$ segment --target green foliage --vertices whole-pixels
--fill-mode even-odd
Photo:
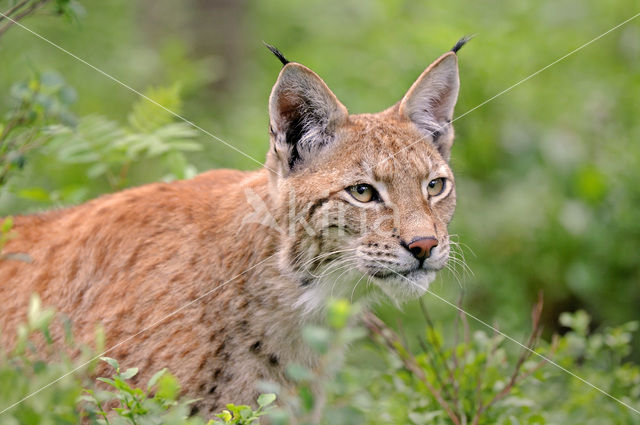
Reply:
[[[228,404],[222,412],[216,415],[217,419],[212,421],[212,424],[224,424],[247,425],[254,423],[262,416],[266,414],[271,410],[270,406],[276,399],[275,393],[267,393],[259,396],[257,401],[258,407],[256,410],[246,405],[240,405]]]
[[[134,104],[128,118],[129,126],[123,126],[103,116],[91,114],[77,119],[69,113],[68,107],[73,101],[74,93],[61,76],[53,72],[41,73],[26,82],[14,85],[12,92],[16,100],[16,108],[9,113],[0,142],[0,163],[5,165],[5,170],[0,176],[0,183],[10,177],[10,173],[18,168],[29,167],[34,168],[46,161],[51,174],[41,173],[39,179],[43,186],[24,186],[19,182],[10,182],[9,188],[20,197],[44,203],[80,201],[96,195],[107,188],[114,190],[127,186],[132,167],[156,159],[167,173],[162,176],[166,180],[189,177],[195,174],[195,169],[186,159],[185,152],[199,151],[202,147],[194,139],[197,131],[184,122],[175,122],[175,116],[143,98]],[[179,86],[175,85],[171,87],[150,89],[146,97],[170,108],[174,112],[180,110]],[[60,170],[70,168],[75,172],[67,178]],[[78,183],[76,172],[84,174],[83,183]],[[53,191],[47,185],[56,180],[58,187]]]
[[[583,311],[573,314],[563,313],[563,323],[571,330],[561,337],[556,337],[551,344],[542,342],[540,346],[529,345],[539,356],[520,348],[497,333],[490,334],[484,329],[469,332],[469,325],[461,317],[460,328],[456,334],[447,338],[439,327],[428,323],[424,333],[422,351],[413,355],[397,335],[389,340],[390,328],[374,334],[385,336],[383,361],[386,367],[374,374],[377,383],[369,395],[369,402],[362,406],[364,412],[373,407],[378,419],[373,418],[370,423],[445,424],[465,423],[482,424],[544,424],[603,423],[640,424],[640,417],[634,412],[553,364],[547,363],[546,358],[593,384],[636,409],[640,409],[640,366],[623,360],[630,349],[633,332],[637,331],[637,322],[631,322],[618,328],[608,328],[592,333],[588,332],[589,317]]]
[[[259,417],[268,413],[275,399],[275,394],[262,394],[257,401],[258,408],[228,404],[227,409],[208,422],[197,416],[190,416],[191,406],[196,400],[185,400],[180,398],[180,387],[176,378],[165,369],[159,371],[150,378],[144,389],[133,386],[128,382],[138,374],[138,368],[132,367],[123,370],[117,360],[107,357],[99,358],[114,370],[110,377],[97,377],[98,385],[88,378],[96,365],[93,350],[74,342],[68,321],[56,316],[52,308],[43,308],[39,297],[35,294],[31,297],[26,323],[18,326],[16,343],[8,353],[0,347],[0,412],[0,425],[22,424],[27,425],[46,424],[131,425],[154,424],[179,425],[229,424],[244,425],[255,423]],[[52,329],[61,325],[65,328],[64,344],[54,343]],[[73,362],[67,356],[65,349],[81,355]],[[98,336],[98,351],[103,350]]]
[[[326,321],[324,325],[306,325],[303,330],[303,340],[320,357],[314,369],[297,364],[287,365],[286,373],[290,380],[295,383],[295,390],[292,392],[269,383],[263,384],[265,390],[275,390],[282,405],[271,412],[269,416],[271,423],[275,425],[296,424],[311,424],[324,423],[333,424],[352,423],[343,421],[339,418],[360,418],[361,414],[354,409],[343,396],[346,385],[342,377],[345,354],[348,347],[360,340],[366,335],[365,329],[355,324],[361,309],[357,304],[352,305],[345,299],[335,299],[328,302]]]
[[[137,375],[138,368],[129,368],[123,371],[116,360],[108,357],[102,357],[101,360],[109,364],[114,370],[112,377],[101,377],[97,380],[106,384],[109,390],[103,390],[99,386],[94,389],[85,389],[83,394],[78,398],[84,417],[92,423],[116,425],[154,424],[196,425],[205,423],[201,418],[195,417],[188,418],[192,401],[178,401],[179,391],[179,385],[175,377],[164,369],[153,375],[148,382],[145,389],[133,387],[127,382]]]
[[[329,305],[326,325],[306,327],[303,338],[320,357],[316,368],[308,369],[300,365],[289,365],[286,372],[294,384],[294,392],[263,382],[264,390],[279,392],[279,407],[272,407],[277,395],[269,392],[258,397],[257,407],[230,404],[206,424],[256,424],[261,416],[268,415],[271,424],[327,424],[336,425],[359,424],[514,424],[597,423],[639,424],[640,418],[629,409],[546,361],[546,357],[634,408],[640,409],[640,367],[624,360],[629,352],[633,333],[638,330],[638,322],[631,322],[619,327],[590,331],[590,317],[584,312],[564,313],[560,322],[569,330],[550,344],[535,345],[539,334],[536,319],[528,347],[545,358],[524,349],[519,355],[515,346],[498,334],[471,329],[462,316],[458,320],[460,334],[446,336],[429,319],[422,337],[422,349],[415,353],[406,345],[407,335],[401,336],[368,312],[363,317],[357,305],[353,306],[344,300],[336,300]],[[111,376],[98,378],[99,385],[91,384],[87,377],[92,367],[92,351],[83,346],[75,346],[69,331],[66,344],[69,349],[81,349],[81,358],[72,363],[54,344],[50,330],[55,321],[54,310],[42,308],[39,298],[34,295],[30,304],[27,323],[19,327],[17,343],[11,352],[0,354],[0,408],[10,408],[0,416],[0,424],[80,423],[99,424],[148,424],[205,425],[206,419],[188,415],[195,400],[181,400],[178,381],[165,369],[150,377],[143,390],[128,383],[139,373],[136,367],[123,369],[115,358],[101,357],[113,370]],[[369,359],[364,364],[344,363],[345,351],[354,344],[352,356]],[[359,342],[365,334],[361,319],[377,344]],[[60,353],[55,361],[50,361],[54,353]],[[90,364],[90,369],[76,366]]]
[[[71,361],[64,352],[54,349],[49,328],[54,324],[53,310],[42,308],[39,297],[34,295],[31,299],[27,317],[29,321],[18,328],[17,339],[13,348],[7,352],[0,346],[0,410],[12,407],[0,415],[0,424],[22,424],[26,425],[47,424],[78,424],[79,417],[75,404],[80,393],[87,368],[81,369],[77,374],[70,374],[77,366],[87,362],[90,357],[90,350],[83,346],[72,347],[82,353],[76,361]],[[46,361],[45,357],[56,358],[53,362]]]
[[[75,100],[76,93],[71,87],[67,86],[61,76],[54,72],[34,72],[31,79],[12,85],[11,94],[13,101],[13,108],[0,119],[0,185],[5,184],[12,174],[24,168],[27,154],[40,147],[48,140],[47,130],[53,123],[64,123],[72,126],[73,118],[68,109],[69,105]]]
[[[133,387],[127,382],[137,375],[138,368],[129,368],[122,371],[116,359],[102,356],[101,360],[109,364],[115,370],[110,378],[102,377],[97,379],[110,387],[109,392],[98,388],[84,390],[84,394],[78,398],[85,419],[89,420],[91,424],[128,425],[153,424],[182,425],[205,425],[205,420],[197,416],[190,416],[191,405],[198,400],[179,400],[180,388],[176,378],[164,369],[153,375],[146,384],[146,389]],[[223,424],[246,425],[254,423],[262,416],[268,413],[270,406],[275,400],[275,394],[263,394],[257,399],[258,408],[254,410],[251,406],[228,404],[224,410],[206,423],[208,425]]]
[[[640,417],[631,410],[550,363],[548,358],[636,409],[640,408],[640,367],[623,360],[629,351],[633,333],[638,327],[636,322],[592,332],[588,331],[590,319],[585,312],[563,313],[561,321],[570,331],[548,344],[539,340],[541,304],[537,307],[527,349],[522,349],[498,333],[489,333],[485,328],[472,331],[463,314],[458,317],[456,334],[448,336],[428,318],[422,336],[415,337],[422,342],[416,353],[407,344],[408,334],[398,333],[368,312],[361,318],[377,343],[357,343],[351,356],[359,361],[344,364],[345,347],[362,337],[363,330],[357,323],[358,309],[342,299],[330,305],[327,326],[305,328],[305,340],[320,356],[319,368],[312,370],[292,364],[286,371],[297,386],[293,394],[282,391],[279,397],[284,406],[273,410],[269,417],[272,424],[372,424],[448,425],[453,424],[569,424],[595,423],[639,424]],[[344,326],[334,327],[337,311],[340,318],[349,317]]]

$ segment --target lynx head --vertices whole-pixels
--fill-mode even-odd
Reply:
[[[318,75],[303,65],[287,61],[276,51],[284,65],[269,99],[271,145],[266,164],[271,171],[271,190],[278,206],[276,219],[281,228],[279,262],[282,272],[296,277],[305,290],[301,303],[308,307],[319,305],[325,296],[353,294],[359,282],[368,282],[361,287],[377,287],[391,299],[399,301],[422,295],[448,260],[450,248],[447,226],[454,212],[456,201],[454,177],[449,164],[450,152],[454,137],[451,121],[459,89],[459,81],[456,51],[465,41],[460,41],[453,50],[441,56],[427,68],[398,103],[381,113],[351,115]]]

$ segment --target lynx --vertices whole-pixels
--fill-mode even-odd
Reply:
[[[256,382],[271,381],[287,385],[285,366],[294,362],[312,367],[316,359],[300,338],[302,325],[321,319],[327,297],[352,294],[359,282],[364,280],[367,294],[400,302],[424,294],[438,271],[446,265],[450,248],[447,226],[453,216],[456,200],[454,178],[449,162],[454,136],[451,121],[459,89],[457,50],[465,43],[464,38],[427,68],[398,103],[380,113],[351,115],[318,75],[299,63],[289,62],[275,48],[271,49],[284,64],[269,98],[270,144],[264,168],[257,171],[213,170],[186,181],[150,184],[105,196],[78,206],[15,218],[14,236],[4,248],[5,259],[0,261],[1,335],[3,346],[12,345],[17,324],[25,320],[30,294],[38,293],[43,303],[70,317],[76,339],[91,343],[97,323],[104,327],[109,354],[126,366],[140,367],[139,382],[144,382],[155,372],[166,366],[178,379],[185,394],[202,399],[197,406],[202,413],[212,413],[228,403],[253,403],[258,393]],[[63,338],[62,329],[53,333],[56,340]],[[32,261],[20,261],[26,254]]]

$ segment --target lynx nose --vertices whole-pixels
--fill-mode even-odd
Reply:
[[[436,238],[432,236],[428,237],[419,237],[414,239],[407,247],[414,257],[419,260],[422,261],[429,257],[433,248],[437,246],[438,242]]]

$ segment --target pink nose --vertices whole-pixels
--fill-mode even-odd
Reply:
[[[420,237],[413,240],[408,246],[409,251],[412,253],[414,257],[421,261],[429,257],[432,249],[438,245],[438,240],[434,237]]]

